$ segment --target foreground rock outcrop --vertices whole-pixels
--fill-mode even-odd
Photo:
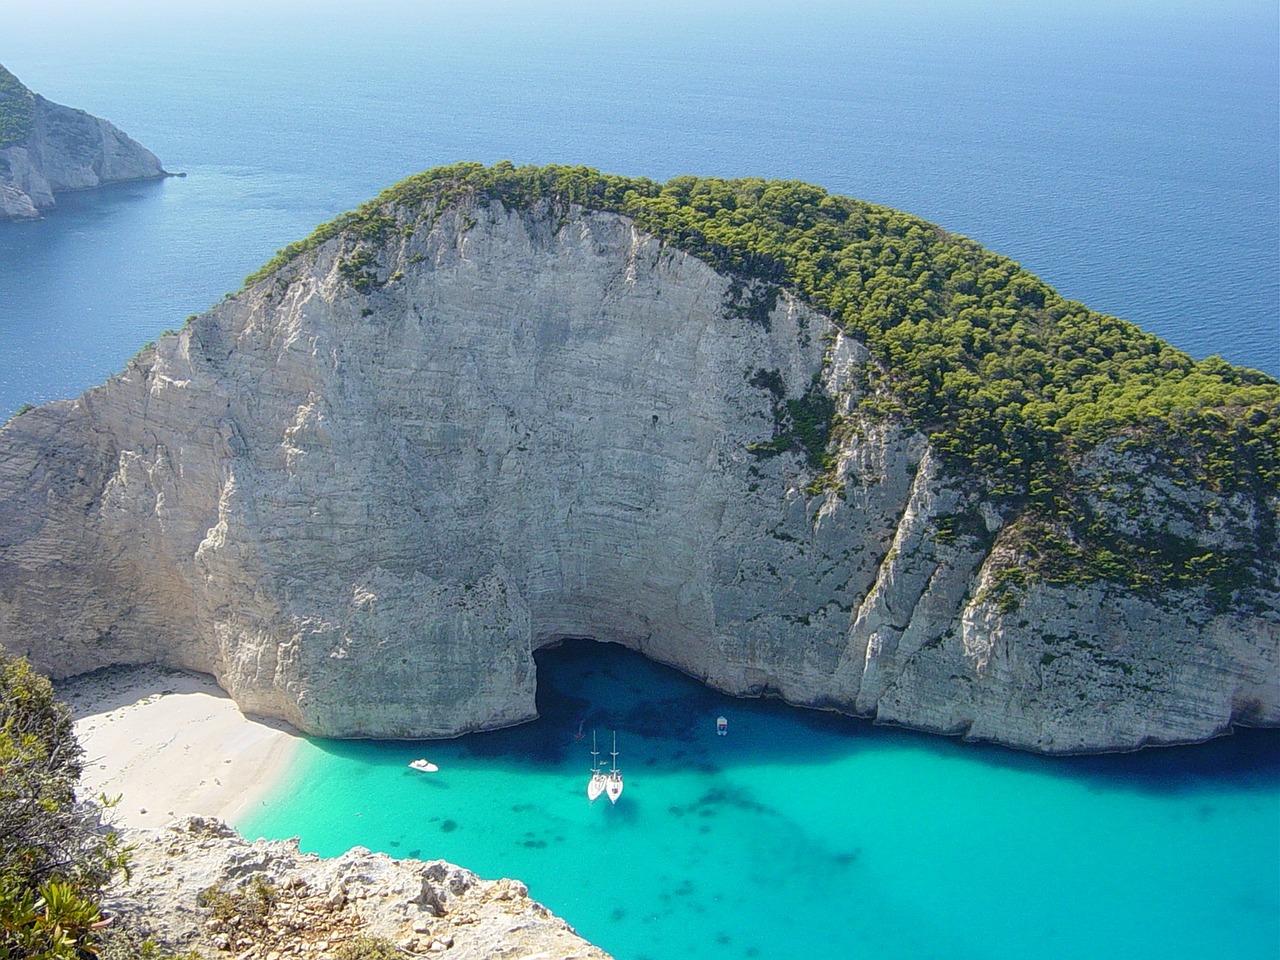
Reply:
[[[164,949],[203,956],[259,960],[289,956],[323,959],[366,937],[392,942],[406,956],[444,955],[461,960],[538,956],[550,960],[607,960],[608,954],[580,939],[566,923],[529,898],[525,885],[513,880],[486,881],[443,861],[396,860],[358,847],[331,860],[299,853],[297,841],[247,841],[219,822],[191,816],[158,830],[129,830],[124,839],[134,845],[128,876],[118,881],[104,901],[105,911],[137,935],[149,935]]]
[[[769,296],[648,234],[623,215],[543,202],[521,209],[484,197],[388,209],[359,230],[335,235],[145,351],[107,385],[15,418],[0,433],[0,642],[59,677],[114,664],[155,662],[213,674],[243,708],[325,736],[443,737],[534,717],[534,649],[567,636],[619,642],[734,694],[759,695],[1048,752],[1107,750],[1210,738],[1232,725],[1280,723],[1280,573],[1265,559],[1251,606],[1214,606],[1198,589],[1144,597],[1113,582],[1032,583],[1012,602],[998,588],[1020,562],[1000,508],[949,471],[927,437],[867,404],[869,351],[783,289]],[[1149,494],[1127,522],[1159,531],[1189,515],[1186,537],[1247,545],[1275,526],[1276,500],[1146,484],[1133,453],[1099,448],[1092,467],[1107,490],[1135,484]],[[823,482],[803,453],[776,445],[782,401],[816,394],[829,399],[842,423]]]
[[[37,217],[41,210],[53,206],[58,192],[91,188],[108,183],[161,178],[166,175],[157,157],[110,123],[80,110],[56,104],[28,90],[10,73],[0,65],[0,149],[0,219]]]

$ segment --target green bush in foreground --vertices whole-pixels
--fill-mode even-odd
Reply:
[[[338,947],[333,954],[334,960],[398,960],[405,955],[390,941],[379,937],[361,936]]]
[[[55,697],[49,680],[35,672],[24,658],[7,657],[0,648],[0,960],[39,958],[62,960],[92,956],[100,914],[97,897],[112,875],[125,866],[126,854],[114,832],[102,828],[102,807],[76,801],[74,789],[81,771],[81,749],[75,739],[70,712]]]

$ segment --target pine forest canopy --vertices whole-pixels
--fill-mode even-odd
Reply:
[[[0,64],[0,149],[22,142],[28,137],[34,119],[35,101],[34,94],[4,67]]]
[[[912,215],[841,196],[803,182],[679,177],[664,184],[569,166],[519,167],[504,162],[488,167],[473,162],[438,168],[410,177],[281,251],[245,283],[251,285],[327,239],[343,233],[365,248],[383,241],[396,223],[395,212],[432,206],[437,213],[459,200],[492,199],[517,210],[542,200],[627,215],[645,230],[729,274],[749,279],[757,303],[772,304],[778,286],[787,288],[828,315],[869,348],[874,359],[864,412],[899,417],[924,434],[954,471],[982,488],[1022,530],[1032,567],[1049,580],[1107,578],[1138,588],[1209,582],[1222,603],[1252,580],[1251,568],[1275,543],[1270,528],[1250,556],[1207,553],[1173,537],[1154,545],[1127,538],[1085,507],[1073,465],[1105,439],[1154,457],[1173,481],[1266,499],[1280,486],[1280,384],[1264,374],[1211,357],[1199,362],[1138,327],[1066,299],[1014,262]],[[828,450],[846,428],[832,406],[794,398],[781,408],[800,423],[812,468],[829,471],[835,461]]]

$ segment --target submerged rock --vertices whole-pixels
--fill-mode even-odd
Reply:
[[[621,643],[733,694],[758,695],[1047,752],[1096,751],[1211,738],[1234,723],[1280,723],[1280,620],[1266,602],[1216,606],[1196,587],[1147,596],[1110,581],[1029,581],[1013,601],[998,589],[1022,563],[1000,502],[947,466],[930,439],[902,418],[875,410],[869,349],[789,291],[716,270],[616,213],[542,200],[525,206],[473,192],[417,204],[385,203],[375,217],[331,234],[139,356],[106,385],[14,418],[0,433],[0,642],[59,677],[114,664],[158,662],[213,674],[243,709],[325,736],[441,737],[517,723],[535,716],[533,650],[567,636]],[[784,398],[822,397],[840,424],[821,467],[802,449],[777,442]],[[1276,498],[1229,498],[1212,528],[1186,521],[1186,536],[1235,545],[1275,528]],[[1102,450],[1090,467],[1142,486],[1141,467]],[[1147,498],[1133,529],[1162,529],[1171,496]],[[1255,598],[1280,597],[1273,554],[1260,554]],[[1178,493],[1191,511],[1208,495]]]

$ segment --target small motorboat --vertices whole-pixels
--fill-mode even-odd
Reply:
[[[722,736],[727,735],[728,722],[726,717],[722,716],[719,716],[716,721],[716,729],[717,735]]]
[[[420,772],[437,772],[439,768],[437,765],[425,759],[420,758],[412,761],[408,765],[409,767]]]

